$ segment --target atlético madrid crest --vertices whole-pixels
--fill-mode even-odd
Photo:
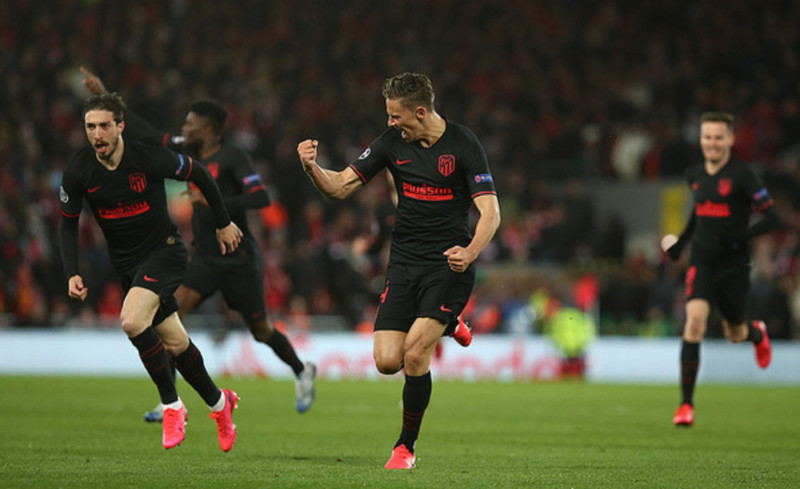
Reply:
[[[129,183],[132,190],[138,193],[143,192],[147,186],[146,175],[140,172],[129,174]]]
[[[721,196],[725,197],[730,194],[732,187],[732,183],[731,179],[727,178],[721,178],[718,182],[718,191]]]
[[[454,172],[455,168],[455,159],[454,155],[449,155],[440,155],[438,162],[438,169],[441,174],[446,177],[450,175]]]

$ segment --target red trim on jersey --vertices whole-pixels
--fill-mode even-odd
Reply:
[[[189,178],[192,172],[193,168],[193,159],[189,156],[188,155],[190,167],[186,176],[185,180],[189,180]]]
[[[474,198],[481,195],[496,195],[496,191],[482,191],[474,194],[470,197]]]
[[[350,164],[349,167],[353,169],[362,181],[365,183],[367,182],[367,179],[357,170],[353,164]]]
[[[264,185],[258,185],[254,187],[250,189],[249,189],[247,193],[253,193],[262,190],[266,191],[266,189]]]
[[[755,207],[756,212],[762,212],[767,209],[773,206],[773,202],[770,198],[770,200],[761,205],[762,206]]]
[[[60,209],[61,214],[65,217],[70,218],[77,218],[80,216],[80,212],[76,214],[69,214]]]
[[[162,146],[166,148],[168,146],[169,134],[170,133],[164,133],[164,135],[162,139]]]

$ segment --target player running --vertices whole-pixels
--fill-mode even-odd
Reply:
[[[230,308],[239,312],[256,340],[270,347],[279,358],[291,368],[295,376],[295,405],[298,412],[306,412],[314,403],[316,366],[313,362],[301,362],[287,337],[276,329],[266,312],[262,253],[247,224],[246,211],[267,206],[271,202],[265,186],[246,153],[222,139],[222,132],[228,113],[219,102],[212,100],[196,100],[190,107],[183,124],[180,137],[160,131],[128,109],[127,118],[127,137],[193,155],[208,169],[218,185],[231,218],[243,232],[242,243],[235,252],[222,255],[215,243],[213,211],[196,187],[190,186],[189,193],[193,207],[192,224],[194,240],[188,269],[175,294],[179,307],[179,317],[183,317],[216,292],[220,290],[225,301]],[[100,78],[81,66],[81,72],[85,75],[84,84],[93,93],[104,93],[106,89]],[[162,408],[159,404],[154,410],[145,413],[145,421],[161,422]]]
[[[303,168],[320,192],[330,198],[344,199],[363,186],[385,168],[392,174],[398,198],[397,210],[386,280],[375,322],[373,351],[376,368],[383,374],[393,374],[404,368],[402,429],[385,469],[412,469],[415,465],[415,444],[432,389],[430,367],[431,357],[441,336],[455,330],[462,344],[469,344],[471,334],[459,319],[473,288],[475,276],[474,261],[492,238],[500,223],[499,205],[485,152],[475,135],[466,127],[443,118],[434,109],[434,90],[427,76],[415,73],[405,73],[387,79],[383,86],[389,129],[371,143],[358,159],[339,173],[317,166],[318,140],[305,140],[298,144],[298,152]],[[468,215],[473,203],[480,214],[473,235],[468,228]]]
[[[703,165],[691,168],[687,172],[689,185],[693,194],[693,210],[685,229],[679,238],[665,237],[661,245],[671,259],[677,260],[686,244],[691,243],[691,255],[686,275],[686,317],[680,358],[682,401],[672,418],[675,426],[691,426],[694,420],[693,395],[700,362],[699,345],[705,334],[711,307],[716,305],[722,314],[725,337],[735,343],[750,341],[754,345],[757,364],[761,368],[767,368],[771,360],[771,347],[765,322],[756,320],[746,322],[746,307],[750,281],[750,255],[748,240],[782,226],[769,194],[752,169],[732,156],[734,117],[726,112],[706,112],[701,117],[700,143],[705,160]],[[749,225],[752,208],[764,216],[753,225]]]
[[[212,410],[210,417],[216,421],[220,447],[227,452],[234,444],[236,433],[231,414],[238,401],[238,395],[230,390],[217,388],[206,370],[201,353],[191,341],[177,314],[178,306],[173,295],[186,268],[187,252],[176,226],[169,217],[164,182],[165,178],[190,181],[200,189],[212,209],[216,237],[221,254],[232,253],[242,240],[242,232],[229,218],[218,189],[208,171],[189,157],[165,149],[123,140],[125,105],[117,94],[104,93],[90,96],[83,104],[85,130],[90,146],[79,150],[73,157],[63,173],[60,195],[62,219],[59,241],[71,299],[85,300],[88,290],[79,272],[78,261],[78,226],[83,200],[87,202],[106,239],[112,264],[121,279],[125,295],[120,316],[122,328],[136,348],[145,367],[158,389],[164,412],[162,444],[167,449],[177,446],[185,437],[185,408],[177,393],[173,375],[168,367],[168,354],[173,357],[176,367]]]

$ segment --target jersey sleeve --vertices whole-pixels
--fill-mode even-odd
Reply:
[[[746,193],[751,201],[754,210],[758,212],[763,212],[767,209],[772,207],[773,201],[767,189],[755,173],[749,168],[745,168],[742,178],[742,184],[744,192]]]
[[[496,196],[496,191],[492,174],[489,167],[488,158],[482,146],[475,135],[468,130],[466,130],[468,142],[465,146],[467,148],[463,158],[464,167],[470,193],[473,199],[481,195],[491,194]]]
[[[62,181],[59,190],[60,211],[63,217],[77,219],[81,213],[84,190],[77,173],[68,167],[62,175]]]
[[[234,179],[241,188],[241,193],[237,195],[225,195],[224,200],[229,212],[234,213],[244,209],[261,208],[270,204],[270,199],[265,185],[260,175],[255,169],[249,157],[243,152],[237,151],[231,160],[231,173]]]
[[[82,207],[83,195],[83,188],[75,171],[71,170],[71,164],[64,173],[59,191],[60,210],[62,218],[58,234],[59,245],[65,276],[68,278],[78,273],[78,222]]]
[[[231,221],[219,190],[212,176],[206,168],[187,155],[161,148],[153,147],[151,150],[154,157],[150,162],[150,167],[148,171],[159,177],[182,181],[191,181],[200,189],[214,213],[217,228],[222,228],[228,225]]]
[[[365,184],[377,175],[381,170],[385,168],[390,160],[388,156],[387,147],[384,141],[386,132],[370,144],[355,161],[349,165],[357,174]]]

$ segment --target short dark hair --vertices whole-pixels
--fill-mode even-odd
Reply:
[[[189,110],[202,117],[206,118],[215,134],[220,134],[225,123],[228,115],[227,111],[220,102],[212,99],[199,99],[192,103]]]
[[[114,122],[118,123],[122,122],[124,118],[126,106],[121,96],[115,92],[105,92],[91,95],[84,101],[82,108],[82,114],[85,116],[88,111],[97,110],[109,111],[113,113]]]
[[[700,118],[701,124],[707,122],[721,122],[727,125],[729,130],[733,130],[735,122],[735,117],[730,113],[723,111],[709,111],[703,113]]]
[[[435,95],[431,80],[426,75],[412,72],[407,72],[386,79],[383,84],[382,91],[383,96],[387,99],[393,100],[400,99],[402,105],[408,108],[414,109],[419,106],[423,106],[428,109],[432,109],[434,104]]]

